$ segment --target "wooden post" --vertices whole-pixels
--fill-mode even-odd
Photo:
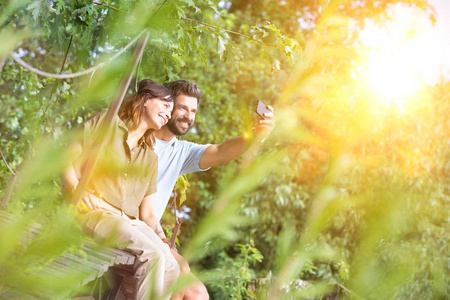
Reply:
[[[74,195],[74,205],[80,200],[91,177],[94,169],[97,163],[100,151],[106,140],[106,139],[111,132],[111,127],[114,116],[118,114],[119,109],[122,103],[134,73],[141,58],[150,34],[146,33],[144,37],[140,39],[135,48],[130,63],[131,67],[123,77],[120,86],[103,122],[101,128],[105,128],[105,136],[99,138],[94,144],[90,151],[91,155],[87,158],[86,166],[82,174]]]

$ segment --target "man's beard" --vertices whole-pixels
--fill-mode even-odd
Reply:
[[[188,119],[184,118],[178,118],[176,119],[170,119],[167,124],[167,128],[168,128],[170,132],[177,136],[181,136],[186,134],[189,130],[192,124]],[[186,128],[188,129],[182,129],[176,126],[178,121],[182,121],[187,122],[188,127]]]

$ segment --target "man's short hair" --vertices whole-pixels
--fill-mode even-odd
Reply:
[[[188,81],[183,79],[179,79],[181,80],[176,80],[165,84],[165,87],[169,89],[172,93],[172,97],[176,100],[176,98],[180,95],[184,95],[197,98],[198,104],[199,104],[201,96],[201,91],[197,84]]]

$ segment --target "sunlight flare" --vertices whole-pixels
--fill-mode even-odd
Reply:
[[[381,106],[396,107],[404,111],[419,90],[428,85],[436,83],[441,75],[443,63],[439,48],[442,38],[433,26],[428,16],[412,8],[397,5],[392,10],[392,20],[382,25],[369,21],[360,35],[361,48],[364,58],[359,68],[360,73],[366,87],[371,91],[377,103]]]

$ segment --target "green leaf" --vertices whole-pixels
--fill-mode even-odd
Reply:
[[[48,6],[48,2],[45,0],[34,0],[33,2],[28,5],[27,10],[30,10],[32,14],[34,20],[37,20],[40,15],[44,13],[44,12]]]
[[[180,196],[180,201],[179,206],[180,206],[186,201],[187,197],[186,193],[190,185],[188,181],[187,176],[186,174],[183,175],[178,177],[176,182],[175,189],[179,194]]]

